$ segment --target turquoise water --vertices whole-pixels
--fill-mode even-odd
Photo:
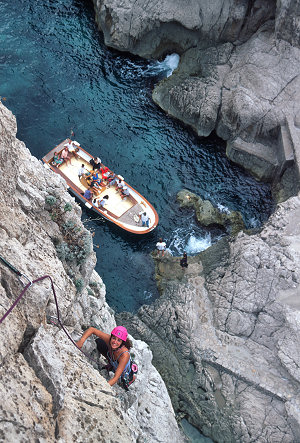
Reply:
[[[209,438],[203,435],[185,419],[183,419],[180,424],[183,431],[187,439],[188,443],[210,443],[213,441]]]
[[[149,256],[160,236],[164,237],[171,252],[179,256],[185,249],[190,254],[199,252],[217,239],[221,232],[203,229],[196,224],[193,212],[179,209],[176,200],[176,193],[183,187],[229,209],[241,211],[248,227],[258,226],[269,217],[273,207],[269,187],[260,184],[226,159],[223,142],[214,136],[201,140],[179,123],[168,117],[153,104],[151,97],[152,86],[166,74],[166,68],[162,65],[106,49],[94,22],[94,14],[91,2],[75,0],[46,0],[42,2],[30,0],[0,0],[1,26],[0,64],[0,95],[6,98],[5,104],[17,117],[19,139],[23,140],[34,156],[40,158],[74,130],[76,139],[91,153],[100,157],[153,204],[159,213],[160,223],[155,231],[145,236],[133,236],[103,220],[97,221],[89,220],[94,215],[83,210],[86,226],[95,232],[95,250],[97,254],[97,270],[107,286],[107,299],[110,305],[118,311],[135,311],[144,303],[149,303],[158,296],[153,274],[153,264]]]

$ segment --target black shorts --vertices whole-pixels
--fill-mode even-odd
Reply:
[[[108,347],[104,340],[100,339],[102,338],[98,338],[94,341],[96,341],[97,348],[99,352],[100,353],[105,357],[107,358]]]

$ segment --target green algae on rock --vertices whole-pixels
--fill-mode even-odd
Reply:
[[[204,200],[199,196],[187,190],[180,190],[177,195],[177,200],[181,207],[191,207],[195,209],[197,219],[200,224],[206,227],[211,226],[219,226],[229,231],[230,235],[237,235],[241,231],[245,229],[244,222],[242,216],[239,211],[224,212],[214,207],[210,201]]]

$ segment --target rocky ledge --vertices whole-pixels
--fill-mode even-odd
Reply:
[[[168,257],[156,262],[157,280],[162,296],[152,305],[141,308],[137,316],[122,314],[134,336],[147,340],[154,354],[154,362],[166,382],[176,411],[187,415],[192,423],[217,442],[300,442],[299,366],[300,319],[299,284],[300,197],[296,197],[300,188],[300,76],[299,72],[300,54],[299,0],[272,0],[200,2],[193,0],[186,5],[176,0],[144,1],[93,0],[98,24],[107,45],[148,58],[159,58],[176,51],[180,56],[180,64],[174,74],[155,86],[153,100],[169,114],[189,125],[201,136],[207,136],[213,131],[227,142],[227,157],[249,170],[258,179],[271,182],[279,201],[287,200],[279,206],[262,231],[254,235],[239,233],[236,239],[224,239],[198,256],[189,259],[189,267],[185,271],[180,268],[178,259]],[[183,195],[181,202],[198,208],[205,203],[190,195],[189,203]]]
[[[143,1],[94,0],[96,20],[103,34],[107,45],[148,58],[162,57],[176,51],[181,57],[180,65],[173,75],[158,84],[153,91],[153,99],[165,111],[193,128],[201,136],[208,136],[213,130],[227,142],[227,155],[233,161],[243,166],[259,179],[276,183],[280,181],[284,190],[280,192],[280,198],[294,195],[300,190],[300,130],[299,121],[300,77],[299,73],[300,53],[300,27],[296,18],[300,12],[300,0],[255,0],[250,2],[221,0],[210,2],[188,1],[188,7],[179,1],[163,0],[159,2],[155,0]]]
[[[279,206],[262,231],[255,235],[239,234],[235,240],[223,239],[199,255],[189,258],[189,266],[185,271],[180,267],[178,258],[168,257],[161,259],[155,258],[157,278],[161,295],[154,305],[141,307],[137,317],[123,313],[122,318],[136,336],[148,342],[154,353],[154,362],[166,382],[176,411],[187,415],[192,423],[217,442],[295,442],[300,440],[300,285],[300,226],[298,222],[300,214],[300,196],[290,199]]]
[[[45,279],[29,288],[20,302],[0,325],[1,336],[0,351],[0,440],[7,443],[40,441],[45,442],[97,441],[102,442],[167,441],[170,434],[175,442],[183,441],[165,385],[157,371],[152,365],[152,353],[145,343],[134,340],[133,352],[139,367],[139,376],[128,393],[118,386],[110,387],[105,378],[105,372],[99,373],[98,368],[75,347],[57,323],[57,313],[49,279]],[[94,270],[96,261],[91,235],[81,222],[81,210],[67,191],[66,183],[58,176],[45,168],[16,137],[16,123],[12,114],[0,103],[0,122],[1,136],[0,147],[1,183],[0,204],[0,232],[1,256],[32,280],[48,275],[52,277],[59,306],[61,320],[73,338],[77,339],[84,329],[90,325],[108,332],[116,325],[113,312],[105,302],[105,287],[100,277]],[[0,260],[0,319],[22,291],[23,286],[16,274]],[[86,350],[97,359],[93,340],[88,343]]]

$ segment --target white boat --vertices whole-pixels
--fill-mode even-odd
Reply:
[[[65,145],[71,142],[68,138],[58,145],[42,158],[45,167],[49,168],[56,173],[62,176],[66,181],[69,187],[69,191],[88,208],[127,231],[138,234],[145,234],[151,231],[157,226],[159,218],[157,213],[153,206],[137,191],[129,184],[125,182],[122,176],[118,175],[116,176],[122,180],[129,190],[130,195],[122,198],[118,189],[107,180],[102,180],[92,199],[88,199],[83,196],[84,192],[90,187],[87,181],[88,176],[84,175],[79,179],[78,171],[83,163],[87,171],[92,172],[93,168],[89,161],[94,157],[82,148],[78,142],[72,142],[73,146],[76,146],[76,151],[69,152],[71,159],[71,163],[64,161],[60,165],[54,163],[54,153],[60,155]],[[141,216],[145,211],[149,218],[149,227],[142,225]],[[102,200],[104,196],[108,196],[104,208],[98,208],[98,202]],[[98,176],[102,176],[101,171]],[[101,164],[102,168],[105,165]]]

